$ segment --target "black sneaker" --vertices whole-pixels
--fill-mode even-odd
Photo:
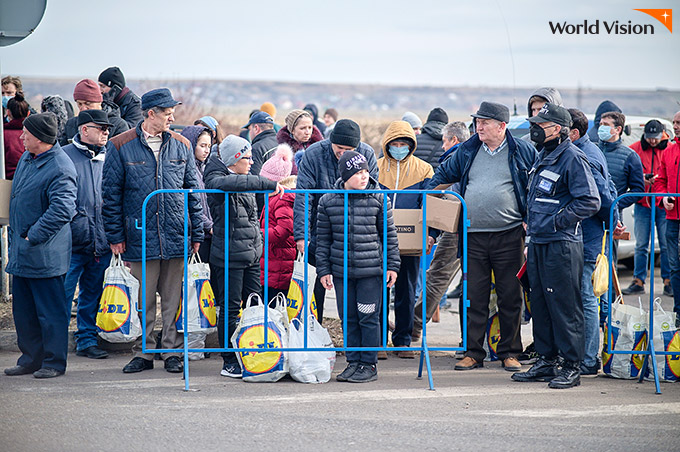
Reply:
[[[234,378],[242,378],[242,371],[240,365],[237,363],[227,363],[225,362],[221,371],[220,374],[222,376]]]
[[[533,342],[526,347],[526,348],[522,353],[518,355],[517,360],[522,364],[534,364],[538,360],[539,356],[535,349],[534,343]]]
[[[109,356],[108,352],[105,351],[95,345],[90,346],[84,349],[76,351],[76,355],[86,357],[92,359],[103,359]]]
[[[600,362],[598,359],[594,365],[590,366],[585,365],[582,361],[580,365],[579,367],[580,373],[580,374],[584,376],[595,376],[598,374],[600,367]]]
[[[630,285],[626,288],[620,291],[623,295],[640,294],[645,294],[644,282],[638,278],[634,278]]]
[[[362,383],[369,382],[377,380],[377,369],[375,364],[364,364],[362,363],[352,375],[348,378],[347,382],[358,383]]]
[[[179,373],[183,372],[183,364],[180,358],[176,356],[171,356],[164,360],[164,367],[167,372],[174,373]]]
[[[336,380],[340,382],[347,382],[350,377],[356,372],[359,366],[359,362],[352,362],[354,363],[349,363],[343,372],[336,376]]]
[[[143,371],[153,369],[154,365],[153,360],[149,360],[139,357],[134,357],[123,369],[123,373],[134,373]]]

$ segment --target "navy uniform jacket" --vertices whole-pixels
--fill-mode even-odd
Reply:
[[[578,242],[582,241],[581,221],[596,214],[600,208],[600,200],[596,184],[593,177],[585,154],[567,139],[550,152],[544,148],[539,155],[539,163],[531,170],[527,203],[527,242],[536,243],[547,243],[557,241],[565,241]]]

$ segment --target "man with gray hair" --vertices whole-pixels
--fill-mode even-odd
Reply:
[[[539,159],[535,148],[523,140],[516,140],[507,129],[509,110],[505,105],[484,101],[473,116],[477,133],[459,147],[455,153],[438,168],[428,188],[461,182],[459,191],[466,203],[471,222],[468,231],[468,294],[470,302],[467,320],[467,349],[464,359],[453,369],[467,370],[483,367],[483,361],[486,355],[483,346],[489,312],[488,308],[491,284],[491,273],[494,272],[498,298],[498,306],[501,338],[498,344],[497,353],[506,371],[517,371],[522,368],[516,357],[522,350],[520,335],[520,318],[522,301],[520,284],[515,276],[522,266],[524,242],[524,230],[523,223],[527,213],[526,197],[530,170]]]
[[[458,244],[459,240],[458,233],[443,232],[439,238],[432,261],[426,275],[427,284],[426,291],[426,322],[430,321],[436,310],[437,305],[444,298],[446,291],[460,267],[460,260],[458,256]],[[469,138],[469,132],[467,126],[462,122],[458,121],[447,124],[442,130],[442,148],[445,152],[439,159],[440,165],[455,153],[459,146]],[[418,340],[421,335],[423,321],[422,316],[422,294],[414,307],[414,324],[411,336],[413,340]],[[421,278],[418,278],[418,285],[415,293],[421,293],[419,289]]]
[[[161,348],[179,349],[183,341],[175,326],[175,317],[179,307],[184,263],[184,195],[180,193],[165,193],[155,196],[143,212],[143,202],[150,193],[162,189],[199,189],[198,172],[194,159],[194,152],[188,139],[169,130],[174,118],[175,106],[179,104],[166,87],[146,92],[141,99],[144,119],[134,128],[111,139],[115,149],[107,153],[103,170],[103,200],[102,213],[106,237],[114,254],[122,254],[123,260],[131,262],[131,274],[140,281],[140,301],[142,297],[142,269],[146,259],[146,313],[140,313],[140,321],[146,323],[146,335],[135,342],[133,349],[134,357],[123,369],[124,374],[153,369],[153,354],[147,351],[156,347],[153,332],[156,315],[156,292],[161,296],[162,336]],[[202,210],[199,193],[188,194],[191,251],[197,253],[204,236],[203,231]],[[167,372],[181,373],[183,369],[179,351],[163,353],[164,366]],[[146,232],[146,254],[142,256],[142,233],[141,229],[143,214],[147,217]],[[143,340],[146,344],[146,353],[141,345]]]

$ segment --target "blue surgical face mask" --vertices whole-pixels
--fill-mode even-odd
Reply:
[[[598,128],[598,135],[599,139],[603,141],[607,141],[611,139],[613,136],[611,132],[611,126],[604,125],[600,125]]]
[[[392,157],[397,160],[400,161],[407,157],[410,151],[409,147],[407,146],[398,147],[390,145],[389,148],[389,152]]]
[[[3,108],[7,108],[8,102],[13,96],[2,96],[2,106]]]

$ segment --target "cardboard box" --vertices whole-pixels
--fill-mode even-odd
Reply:
[[[419,256],[422,252],[423,241],[422,240],[422,211],[415,209],[392,209],[394,222],[397,232],[400,254]]]
[[[428,227],[440,230],[446,232],[457,232],[458,230],[460,212],[462,208],[460,200],[452,194],[429,194],[427,201],[427,211],[426,222]],[[445,190],[449,189],[449,185],[441,185],[434,188],[437,190]]]
[[[0,225],[5,225],[9,224],[9,209],[11,192],[12,182],[11,180],[6,180],[2,179],[4,180],[0,180]]]

